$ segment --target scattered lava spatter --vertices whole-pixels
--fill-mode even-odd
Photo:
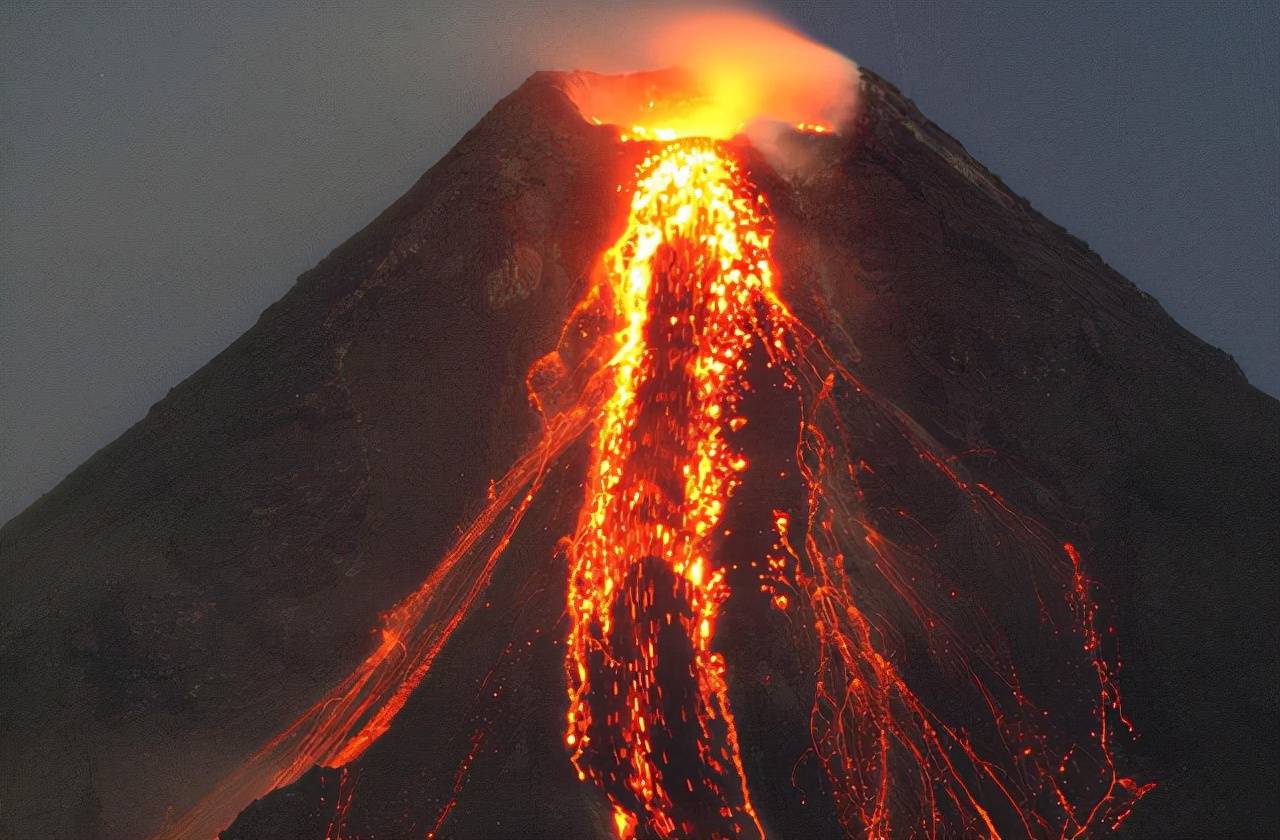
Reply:
[[[725,611],[752,594],[786,615],[809,683],[808,744],[796,763],[817,762],[830,801],[848,837],[1081,837],[1118,826],[1153,785],[1125,777],[1117,767],[1116,742],[1133,731],[1121,711],[1114,642],[1102,628],[1080,552],[1003,499],[894,404],[867,389],[778,295],[770,210],[727,143],[688,137],[650,145],[637,169],[626,227],[565,327],[559,348],[533,366],[529,397],[545,419],[542,435],[491,489],[490,499],[421,587],[384,616],[377,646],[361,665],[160,836],[206,838],[250,800],[295,780],[311,766],[345,767],[386,731],[480,594],[551,467],[585,436],[590,453],[582,506],[564,552],[568,560],[565,743],[578,774],[604,792],[619,838],[765,837],[768,817],[754,801],[730,697],[734,667],[721,634]],[[726,515],[756,468],[738,440],[759,394],[763,368],[798,422],[774,432],[796,492],[780,494],[755,558],[722,558]],[[458,770],[445,819],[462,789],[479,740]],[[352,795],[346,790],[332,828],[341,832]]]

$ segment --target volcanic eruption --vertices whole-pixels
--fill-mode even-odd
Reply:
[[[563,329],[566,343],[531,368],[531,399],[541,411],[545,434],[495,487],[491,503],[423,587],[390,615],[373,656],[170,833],[206,832],[205,807],[221,813],[220,798],[290,783],[312,764],[344,768],[384,733],[485,585],[525,511],[541,490],[540,475],[578,434],[588,438],[590,452],[576,528],[561,548],[568,567],[566,673],[569,701],[565,741],[580,779],[592,781],[606,794],[618,837],[763,837],[767,833],[752,803],[717,625],[724,604],[764,591],[772,608],[788,610],[814,678],[807,730],[840,826],[850,836],[987,834],[1082,836],[1100,825],[1117,825],[1150,788],[1119,773],[1109,743],[1123,712],[1078,554],[1009,507],[992,488],[963,478],[953,456],[916,431],[913,422],[870,394],[777,294],[768,205],[727,140],[764,116],[798,115],[797,132],[832,132],[827,119],[853,101],[842,86],[815,92],[793,79],[767,89],[765,80],[738,79],[739,63],[711,49],[711,64],[658,77],[579,78],[569,92],[584,117],[644,149],[631,180],[628,222]],[[867,463],[850,423],[850,405],[866,401],[865,411],[893,427],[907,450],[953,486],[979,529],[1021,561],[1022,598],[1039,600],[1043,633],[1073,637],[1076,655],[1057,664],[1076,683],[1071,658],[1092,663],[1096,710],[1073,721],[1072,696],[1026,696],[1013,658],[997,635],[982,636],[936,600],[943,575],[934,569],[939,541],[907,506],[895,512],[919,531],[883,524],[863,485],[885,465]],[[916,693],[903,673],[900,620],[915,625],[949,694],[967,692],[989,720],[947,719]],[[747,394],[763,388],[788,409],[791,429],[775,420],[755,444],[788,452],[775,478],[753,477],[742,428],[763,422],[748,406]],[[773,495],[743,540],[723,525],[738,486],[752,480]],[[581,393],[572,392],[570,367],[588,371]],[[757,22],[739,48],[760,53]],[[912,501],[892,484],[876,491]],[[493,547],[474,553],[470,540],[483,538]]]
[[[994,218],[1022,242],[1043,242],[1091,285],[1076,304],[1053,303],[1053,323],[1118,309],[1234,394],[1243,386],[1221,360],[1026,207],[874,76],[859,85],[853,64],[770,23],[731,14],[697,19],[667,33],[694,61],[673,70],[629,75],[539,74],[497,108],[406,197],[255,330],[313,323],[333,369],[308,372],[309,385],[219,384],[203,373],[130,435],[172,435],[176,407],[226,388],[260,410],[254,387],[298,401],[281,422],[332,442],[272,456],[310,500],[264,503],[257,488],[239,508],[269,523],[301,516],[333,557],[378,556],[383,581],[353,585],[364,560],[321,589],[290,597],[311,617],[338,590],[356,605],[332,616],[348,633],[383,608],[370,646],[342,648],[327,683],[293,676],[265,719],[280,725],[254,749],[209,760],[217,774],[187,780],[177,809],[146,830],[157,837],[551,837],[602,834],[620,838],[905,837],[1087,837],[1123,828],[1158,782],[1127,766],[1141,743],[1121,701],[1120,618],[1081,544],[1124,545],[1088,522],[1113,520],[1087,493],[1098,446],[1072,451],[1023,403],[1058,375],[1016,373],[1047,358],[1041,350],[1006,363],[990,348],[994,329],[1013,329],[1035,293],[1063,296],[1039,251],[1018,262],[958,218]],[[1021,271],[1052,291],[998,289],[974,320],[891,304],[902,285],[980,298],[984,262],[1001,284]],[[430,488],[421,483],[424,442],[407,431],[470,442]],[[302,531],[268,551],[267,567],[320,545]],[[179,529],[162,538],[167,563],[186,565],[191,539]],[[937,226],[937,260],[912,263],[910,241]],[[491,384],[472,384],[441,356],[479,366],[488,352]],[[1100,353],[1095,325],[1070,341],[1072,355]],[[334,644],[329,636],[292,642],[314,662]],[[921,221],[909,208],[934,201],[950,221]],[[458,206],[486,178],[498,186],[471,208]],[[499,221],[464,233],[449,214]],[[425,567],[401,555],[441,547]],[[520,744],[518,768],[493,763]],[[750,60],[772,50],[781,73]],[[894,193],[875,180],[889,169],[898,174]],[[267,338],[241,364],[275,352]],[[438,507],[429,536],[415,520]],[[1275,407],[1236,395],[1256,415]],[[133,831],[99,822],[101,837]],[[948,290],[930,271],[969,288]]]

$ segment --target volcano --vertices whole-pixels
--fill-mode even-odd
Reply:
[[[397,202],[308,273],[245,334],[3,530],[2,835],[24,837],[428,838],[978,836],[1254,837],[1276,826],[1276,558],[1280,556],[1280,404],[1250,386],[1232,360],[1179,327],[1157,304],[1010,191],[886,82],[863,70],[856,114],[844,123],[783,129],[765,149],[743,138],[666,138],[591,118],[589,93],[665,90],[672,77],[539,72],[497,106]]]

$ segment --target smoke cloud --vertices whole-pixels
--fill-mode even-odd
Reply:
[[[765,122],[836,128],[854,112],[858,87],[857,64],[835,51],[816,43],[761,12],[738,7],[660,8],[643,10],[629,9],[576,19],[575,14],[557,15],[557,23],[566,23],[574,40],[537,37],[533,58],[542,66],[608,73],[678,69],[680,74],[665,77],[663,96],[642,85],[590,77],[573,93],[585,116],[627,128],[642,127],[665,136],[697,135],[726,138]]]

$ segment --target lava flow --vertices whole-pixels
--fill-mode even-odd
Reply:
[[[774,536],[754,584],[803,625],[802,641],[813,674],[810,755],[821,767],[842,829],[851,836],[1082,836],[1102,824],[1117,825],[1148,789],[1117,773],[1109,739],[1123,716],[1076,549],[1055,546],[1045,528],[1017,513],[991,488],[962,477],[963,468],[893,405],[870,394],[775,293],[768,208],[724,142],[687,137],[658,145],[639,166],[627,229],[605,258],[614,320],[613,391],[598,418],[584,504],[570,546],[567,742],[580,777],[599,784],[612,804],[619,837],[747,837],[766,833],[752,801],[728,694],[728,666],[717,644],[717,616],[734,594],[718,546],[724,515],[750,466],[730,438],[752,419],[743,405],[762,367],[782,382],[776,398],[793,402],[799,425],[789,444],[802,500],[779,498],[770,523]],[[1062,728],[1088,728],[1090,748],[1044,729],[1050,714],[1030,700],[999,632],[936,600],[935,591],[959,599],[958,587],[929,564],[941,540],[916,547],[907,533],[895,540],[879,522],[875,469],[854,451],[849,426],[862,411],[890,433],[880,450],[900,449],[924,471],[929,493],[947,497],[997,557],[1002,544],[1026,566],[1027,596],[1038,599],[1040,628],[1062,636],[1041,589],[1060,589],[1066,629],[1087,656],[1066,654],[1058,677],[1096,685],[1095,697],[1060,711]],[[932,711],[931,701],[964,696],[986,720],[950,721]],[[949,688],[927,701],[910,687],[906,667]],[[909,662],[903,640],[917,630],[930,654],[925,663]],[[929,530],[900,506],[895,518]]]
[[[606,257],[611,294],[621,328],[613,363],[615,388],[598,422],[586,496],[572,545],[568,608],[572,620],[567,667],[570,701],[566,739],[581,777],[593,779],[607,791],[624,837],[641,821],[661,836],[737,836],[751,829],[763,834],[750,803],[728,700],[723,656],[713,649],[718,607],[729,595],[724,573],[714,562],[714,535],[746,460],[729,445],[725,433],[736,422],[748,354],[755,342],[776,340],[777,302],[770,293],[769,235],[755,195],[719,144],[708,140],[680,140],[662,146],[640,165],[627,230]]]

